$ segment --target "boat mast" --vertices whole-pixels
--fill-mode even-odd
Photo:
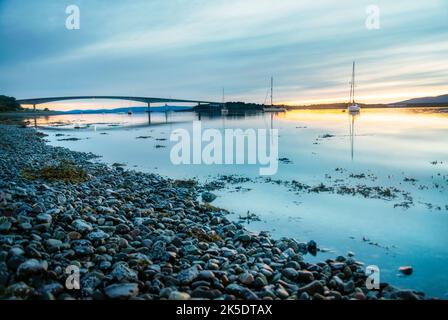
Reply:
[[[271,107],[273,107],[273,76],[271,76]]]
[[[355,61],[353,61],[352,78],[352,94],[351,92],[352,101],[351,101],[354,105],[355,101]]]

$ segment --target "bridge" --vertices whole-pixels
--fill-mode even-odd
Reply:
[[[151,103],[195,103],[199,105],[202,104],[213,104],[220,105],[220,103],[205,101],[196,100],[180,99],[175,99],[148,97],[126,96],[66,96],[64,97],[54,97],[42,98],[24,99],[16,100],[20,105],[24,104],[33,105],[33,110],[36,111],[36,105],[46,103],[59,101],[74,100],[96,99],[103,100],[121,100],[142,102],[147,104],[149,121],[150,121],[150,109]]]

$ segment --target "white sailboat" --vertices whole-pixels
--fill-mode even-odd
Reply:
[[[352,76],[350,94],[350,99],[349,103],[348,110],[350,113],[359,113],[361,109],[359,105],[355,102],[355,60],[353,63]]]
[[[268,107],[264,107],[263,110],[265,112],[285,112],[285,109],[281,107],[278,107],[274,106],[273,101],[273,77],[271,77],[271,84],[270,93],[271,105]]]

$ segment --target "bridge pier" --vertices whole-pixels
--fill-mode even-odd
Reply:
[[[150,108],[150,104],[148,101],[147,105],[148,119],[148,123],[151,124],[151,119]]]

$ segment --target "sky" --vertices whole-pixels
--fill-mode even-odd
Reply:
[[[74,95],[117,95],[157,97],[215,101],[220,101],[225,87],[225,100],[265,103],[271,75],[274,77],[274,99],[275,103],[306,104],[346,101],[349,95],[352,60],[356,61],[356,97],[358,101],[368,103],[389,103],[416,97],[448,94],[448,0],[411,1],[407,0],[312,0],[136,0],[132,1],[104,0],[39,0],[0,0],[0,93],[20,99]],[[80,30],[66,29],[66,7],[76,4],[80,11]],[[379,29],[366,28],[372,17],[366,10],[373,5],[379,9]],[[63,110],[73,107],[76,103],[64,102],[56,105]],[[91,101],[78,102],[77,107],[94,108]],[[122,105],[127,102],[106,102],[110,105]]]

